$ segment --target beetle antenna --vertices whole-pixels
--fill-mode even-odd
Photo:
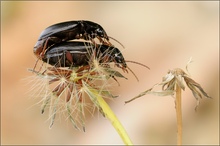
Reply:
[[[146,68],[150,70],[151,69],[147,66],[141,63],[133,61],[127,60],[124,62],[128,62],[132,63],[137,64]]]
[[[109,36],[108,35],[109,38],[115,41],[120,44],[123,48],[125,48],[124,45],[114,38]]]
[[[131,72],[135,77],[139,83],[139,80],[135,73],[127,66],[126,68],[130,71],[131,71]]]

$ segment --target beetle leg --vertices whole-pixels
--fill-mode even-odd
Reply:
[[[66,51],[65,55],[67,60],[72,64],[73,64],[73,59],[71,53],[68,51]]]
[[[48,37],[45,42],[43,46],[42,52],[40,53],[40,57],[43,58],[45,54],[45,53],[50,46],[48,46],[48,42],[50,41],[58,43],[62,41],[58,38],[56,37]]]
[[[98,39],[102,44],[110,46],[114,46],[107,40],[108,41],[104,41],[104,39],[98,36],[97,37]]]
[[[115,46],[113,45],[112,45],[108,40],[107,42],[109,46]]]
[[[33,71],[35,71],[35,69],[39,60],[39,57],[36,61],[35,65],[34,66]],[[39,72],[38,71],[38,73],[39,73]]]
[[[39,70],[40,72],[43,66],[44,62],[43,62]]]
[[[128,73],[128,71],[125,67],[121,67],[123,71]]]
[[[123,70],[123,72],[129,73],[128,72],[128,71],[125,67],[117,65],[117,66]]]
[[[120,84],[116,78],[114,76],[110,75],[118,84],[119,87],[120,85]]]
[[[103,44],[105,44],[105,40],[104,42],[103,39],[101,37],[97,36],[98,40]]]
[[[40,53],[40,57],[43,58],[46,51],[46,49],[48,42],[50,39],[50,37],[48,37],[45,42],[43,46],[42,52]]]
[[[33,71],[35,71],[35,69],[38,63],[39,59],[40,58],[38,58],[34,66]],[[43,66],[44,62],[43,62],[38,72],[37,72],[38,74],[41,70]],[[45,71],[42,73],[43,74]]]

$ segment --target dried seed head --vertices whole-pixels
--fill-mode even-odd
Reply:
[[[44,71],[42,72],[33,72],[36,74],[40,81],[44,80],[44,84],[37,84],[34,88],[38,85],[43,87],[37,92],[42,92],[41,111],[43,114],[48,107],[49,109],[50,129],[54,124],[57,113],[62,112],[70,121],[76,129],[85,131],[85,122],[86,111],[92,114],[95,110],[102,111],[97,101],[92,97],[95,97],[91,95],[93,90],[99,91],[100,96],[110,98],[115,98],[108,89],[109,84],[108,83],[109,78],[114,77],[121,77],[126,78],[117,71],[107,62],[99,63],[102,58],[99,56],[95,56],[89,61],[89,65],[85,66],[77,67],[71,69],[67,68],[57,67],[52,67],[47,64],[43,67]],[[100,87],[94,83],[97,81],[102,81],[102,85]],[[37,93],[39,94],[35,96],[37,96],[41,93]],[[43,90],[47,89],[47,91]]]
[[[162,78],[162,82],[154,85],[153,87],[143,92],[137,96],[128,101],[124,102],[126,103],[130,102],[135,99],[139,98],[147,94],[154,94],[160,96],[165,96],[169,95],[173,96],[175,93],[176,84],[183,90],[185,90],[184,80],[186,84],[192,92],[197,101],[197,106],[196,104],[195,110],[196,110],[199,104],[199,98],[203,98],[201,97],[204,96],[208,98],[211,98],[203,89],[199,84],[189,77],[189,75],[185,73],[182,69],[178,68],[176,68],[172,70],[169,70],[167,74]],[[162,86],[162,91],[152,91],[155,86]],[[189,63],[191,63],[191,58],[190,60],[187,64],[186,68],[187,68]]]

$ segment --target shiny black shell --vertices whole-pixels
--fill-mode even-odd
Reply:
[[[47,63],[48,63],[57,67],[77,67],[87,65],[89,65],[89,60],[90,62],[93,53],[95,53],[96,57],[100,58],[98,59],[100,63],[104,62],[104,57],[108,56],[108,62],[113,62],[120,64],[124,67],[126,67],[126,64],[123,56],[119,49],[114,47],[110,47],[106,45],[100,45],[96,46],[90,43],[86,42],[65,42],[57,44],[56,44],[48,49],[43,59],[42,60]],[[66,57],[69,56],[71,57]]]
[[[62,40],[70,40],[75,39],[76,36],[82,34],[86,33],[90,35],[93,33],[95,33],[96,30],[101,31],[100,37],[107,37],[106,39],[108,38],[106,33],[104,29],[98,24],[91,21],[80,20],[78,21],[70,21],[58,23],[50,26],[45,29],[40,35],[38,39],[39,40],[45,39],[49,37],[57,37],[61,39]]]

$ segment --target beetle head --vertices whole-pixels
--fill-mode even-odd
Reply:
[[[108,51],[106,53],[111,59],[109,60],[115,62],[117,67],[124,69],[127,68],[127,65],[122,54],[118,48],[112,47],[108,47]]]
[[[111,56],[113,61],[114,60],[115,61],[117,66],[123,69],[127,68],[127,65],[122,54],[119,49],[114,47],[115,48],[111,48],[113,49],[109,51],[111,51]]]
[[[117,67],[124,69],[127,68],[127,65],[122,54],[118,48],[112,46],[104,45],[100,45],[100,47],[98,49],[100,50],[100,54],[101,52],[104,58],[104,56],[108,58],[108,60],[107,58],[108,62],[113,62],[115,63]]]
[[[97,29],[96,27],[95,32],[97,35],[98,36],[106,39],[109,40],[109,37],[108,37],[106,32],[105,31],[101,26],[97,26]]]
[[[86,29],[84,30],[90,34],[92,38],[94,38],[98,36],[98,37],[105,38],[107,40],[109,40],[109,38],[107,34],[103,28],[98,24],[90,21],[83,21],[82,20],[81,25]]]

